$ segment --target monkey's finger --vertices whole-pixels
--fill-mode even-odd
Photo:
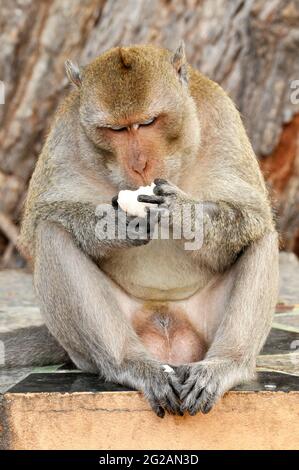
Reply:
[[[199,399],[201,412],[205,414],[209,412],[220,397],[222,394],[223,396],[223,391],[219,386],[219,385],[218,381],[212,380],[204,389]]]
[[[169,388],[164,390],[163,394],[161,393],[158,394],[160,406],[161,406],[170,414],[180,414],[181,412],[180,407],[180,403],[178,399],[174,393],[173,392],[171,388]]]
[[[193,391],[189,399],[188,398],[188,396],[186,400],[182,405],[182,409],[184,409],[184,411],[188,411],[188,413],[192,416],[193,416],[198,412],[200,411],[201,407],[202,397],[205,391],[204,388],[200,388],[197,390]]]
[[[182,390],[180,396],[181,401],[183,401],[188,397],[195,387],[196,383],[196,378],[189,378],[188,380],[182,388]]]
[[[182,392],[182,386],[178,379],[177,378],[176,374],[175,376],[170,376],[169,384],[172,389],[173,393],[174,393],[178,400],[180,400],[181,390]]]
[[[169,184],[167,180],[165,179],[160,178],[156,178],[155,180],[154,178],[154,184],[157,186],[164,184]]]
[[[176,414],[182,416],[183,414],[182,410],[181,409],[181,404],[177,396],[172,392],[166,396],[167,400],[168,407],[172,408],[171,409],[172,414]]]
[[[167,403],[171,408],[172,411],[176,414],[181,414],[181,409],[180,394],[181,388],[179,383],[177,380],[174,372],[168,374],[168,384],[169,386],[166,392]]]
[[[205,414],[207,414],[212,408],[215,402],[217,397],[215,393],[211,393],[206,389],[202,389],[197,395],[197,396],[193,401],[193,403],[189,405],[188,410],[189,413],[192,417],[200,411]]]
[[[173,415],[177,414],[170,400],[166,397],[165,397],[163,401],[163,406],[166,412],[172,415]]]
[[[173,396],[166,396],[163,401],[163,405],[165,409],[169,414],[176,415],[181,415],[183,414],[180,407],[180,403],[178,401],[174,401],[173,398]]]
[[[159,196],[171,196],[176,194],[178,190],[179,189],[165,180],[160,179],[158,180],[154,180],[158,182],[157,183],[153,190],[154,195]]]
[[[140,202],[154,204],[161,204],[165,202],[165,198],[162,196],[161,196],[141,195],[143,194],[139,195],[138,194],[137,201]]]
[[[171,383],[170,382],[170,386],[172,390],[172,392],[175,397],[176,401],[179,401],[180,399],[180,390],[177,388]]]
[[[196,402],[186,410],[184,411],[188,411],[189,415],[191,416],[195,416],[200,410],[200,402],[198,402],[200,401]]]
[[[119,208],[118,201],[118,195],[117,195],[113,197],[111,201],[112,205],[114,209],[118,209]]]
[[[174,368],[176,375],[181,385],[182,385],[186,382],[190,375],[190,366],[186,364],[182,364],[184,365],[176,366]]]
[[[162,406],[154,404],[155,405],[152,405],[153,412],[154,411],[157,415],[158,417],[163,419],[165,415],[165,411]]]
[[[154,395],[153,393],[152,396],[148,397],[149,404],[156,415],[161,418],[164,418],[165,414],[165,410]]]
[[[212,396],[208,396],[208,398],[202,403],[201,403],[200,407],[200,411],[204,414],[206,414],[210,412],[214,405],[216,400],[216,398]]]

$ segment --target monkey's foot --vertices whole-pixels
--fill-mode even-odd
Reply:
[[[243,382],[251,378],[251,374],[245,366],[241,367],[231,360],[215,359],[211,359],[188,365],[184,365],[179,367],[177,372],[181,379],[183,385],[180,396],[181,402],[181,411],[187,412],[192,416],[200,411],[205,414],[209,412],[218,399],[227,391],[235,385]]]
[[[180,395],[182,387],[174,368],[168,366],[166,371],[164,365],[156,361],[150,359],[140,360],[125,360],[112,376],[106,377],[107,380],[131,387],[142,392],[154,411],[158,417],[163,418],[165,413],[183,415],[181,408]]]
[[[173,414],[183,415],[180,404],[180,399],[181,385],[174,371],[170,372],[165,370],[163,365],[163,368],[156,372],[146,380],[146,385],[143,391],[153,410],[160,418],[164,417],[166,412]]]

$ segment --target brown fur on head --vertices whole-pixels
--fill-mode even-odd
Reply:
[[[195,149],[199,144],[199,136],[196,110],[194,102],[189,93],[186,73],[187,69],[183,45],[173,54],[166,50],[151,46],[118,47],[107,52],[82,69],[67,63],[67,75],[78,87],[80,95],[80,120],[87,136],[105,156],[104,163],[115,183],[119,174],[119,185],[123,179],[127,186],[137,187],[143,184],[150,184],[155,177],[167,177],[175,181],[178,172],[187,160],[190,165],[190,157],[196,155]]]

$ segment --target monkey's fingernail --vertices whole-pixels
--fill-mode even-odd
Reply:
[[[180,414],[181,412],[183,416],[186,410],[186,407],[183,405],[181,405],[180,410]]]
[[[157,416],[161,418],[164,418],[165,414],[165,412],[163,408],[162,407],[158,407],[157,411],[156,412]]]
[[[159,178],[155,178],[157,179],[154,179],[154,183],[155,185],[168,184],[167,180]]]
[[[211,410],[213,406],[213,404],[209,403],[205,404],[207,405],[202,406],[201,410],[203,414],[208,414]]]
[[[196,415],[197,411],[198,412],[197,408],[192,408],[188,410],[189,415],[192,416]]]

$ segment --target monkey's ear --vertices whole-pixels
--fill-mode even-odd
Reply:
[[[71,62],[70,60],[66,60],[65,62],[65,66],[66,74],[70,82],[71,82],[77,86],[78,87],[80,87],[82,82],[82,78],[81,73],[79,66],[75,63]]]
[[[185,45],[183,40],[181,40],[179,45],[175,52],[173,54],[171,60],[173,66],[178,74],[179,78],[181,82],[186,84],[188,82],[187,63],[185,52]]]

